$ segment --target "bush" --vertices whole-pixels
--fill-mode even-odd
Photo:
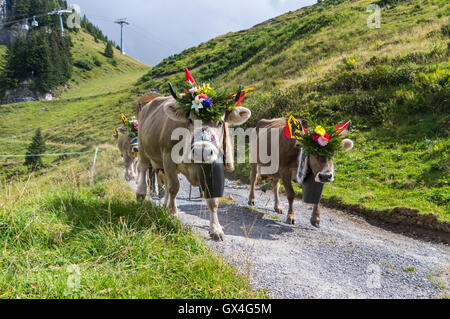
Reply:
[[[96,57],[94,55],[93,61],[94,59],[94,64],[98,67],[102,66],[102,62]]]
[[[79,68],[89,71],[93,69],[95,66],[95,64],[91,61],[86,59],[82,59],[75,62],[74,65]]]

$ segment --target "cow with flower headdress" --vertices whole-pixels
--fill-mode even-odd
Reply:
[[[133,117],[130,121],[123,113],[121,116],[122,126],[114,130],[113,135],[117,140],[117,145],[121,153],[124,162],[125,172],[125,179],[128,181],[132,180],[136,174],[137,168],[138,140],[138,127],[139,129],[138,121]]]
[[[278,141],[279,145],[277,154],[269,154],[273,160],[278,161],[278,170],[274,173],[263,175],[261,166],[270,166],[271,163],[263,163],[259,157],[258,150],[258,162],[251,165],[251,188],[249,198],[249,205],[254,205],[255,199],[255,188],[259,176],[272,179],[272,184],[275,200],[275,210],[278,214],[283,212],[279,199],[280,179],[285,188],[289,204],[289,209],[287,217],[287,223],[294,224],[296,219],[293,204],[295,195],[292,182],[297,183],[303,190],[303,201],[308,204],[314,204],[311,220],[311,224],[316,227],[320,227],[320,201],[324,184],[334,182],[335,176],[333,157],[338,151],[349,151],[354,145],[352,141],[344,138],[349,131],[351,122],[344,123],[334,127],[329,127],[312,123],[304,119],[298,120],[292,116],[289,118],[282,118],[269,120],[263,119],[257,125],[257,135],[258,141],[257,145],[261,145],[261,139],[265,139],[269,150],[271,150],[272,134],[278,133]],[[258,134],[263,128],[267,134]]]
[[[139,172],[137,192],[137,200],[144,200],[146,192],[145,174],[150,164],[155,169],[164,170],[166,187],[164,204],[174,215],[177,211],[176,198],[180,186],[177,174],[183,174],[193,186],[201,186],[210,212],[210,236],[216,240],[223,240],[224,234],[218,219],[218,212],[219,198],[223,196],[224,186],[224,169],[232,171],[234,167],[234,158],[230,135],[228,129],[229,125],[237,126],[246,122],[251,116],[250,109],[239,106],[248,90],[240,90],[234,93],[225,89],[214,90],[209,84],[198,85],[187,68],[185,74],[185,92],[179,95],[169,83],[172,97],[157,97],[142,107],[138,117],[140,126],[139,133]]]

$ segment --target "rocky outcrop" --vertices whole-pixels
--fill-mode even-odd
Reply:
[[[6,104],[23,102],[27,102],[44,100],[49,101],[54,99],[54,96],[50,93],[46,93],[40,92],[32,88],[31,81],[25,81],[20,83],[18,88],[6,90],[5,94],[0,102],[0,104]]]

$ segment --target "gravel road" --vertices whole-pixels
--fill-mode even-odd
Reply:
[[[277,215],[273,209],[273,196],[271,191],[265,193],[260,190],[256,191],[256,207],[248,208],[248,185],[235,181],[227,180],[225,194],[230,200],[220,205],[219,219],[226,236],[224,242],[216,242],[209,240],[209,213],[204,201],[199,198],[198,188],[193,189],[192,200],[189,200],[189,182],[180,174],[181,187],[177,198],[178,218],[185,224],[193,228],[200,236],[205,238],[214,250],[239,267],[244,274],[248,276],[254,288],[269,289],[271,298],[441,298],[450,295],[450,246],[427,242],[391,232],[368,223],[364,218],[333,209],[322,208],[321,228],[317,229],[311,226],[309,220],[313,209],[296,198],[295,205],[297,220],[294,226],[285,224],[286,215]],[[288,207],[286,198],[280,197],[286,213]],[[129,182],[130,187],[136,188],[135,182]],[[159,200],[155,198],[148,198],[158,204]]]

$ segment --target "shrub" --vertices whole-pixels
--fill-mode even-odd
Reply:
[[[93,69],[95,65],[94,64],[92,61],[85,59],[81,59],[83,60],[79,60],[75,61],[74,65],[79,68],[89,71]]]

